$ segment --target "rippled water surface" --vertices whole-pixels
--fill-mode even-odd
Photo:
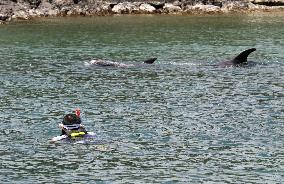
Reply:
[[[284,179],[284,107],[284,18],[283,13],[277,14],[262,14],[210,16],[125,16],[82,18],[47,19],[15,23],[0,26],[0,92],[1,98],[0,109],[1,115],[0,152],[1,158],[0,183],[63,183],[67,182],[92,183],[282,183]],[[83,121],[88,130],[97,132],[98,145],[71,144],[52,144],[47,141],[60,134],[57,125],[66,113],[72,112],[75,108],[81,108],[83,115]],[[254,66],[239,68],[220,68],[212,66],[221,60],[231,58],[241,51],[253,47],[257,49],[248,59],[258,63]],[[136,67],[127,69],[115,68],[90,67],[84,64],[94,58],[115,60],[129,64],[138,64],[150,57],[158,57],[154,65],[145,67]]]

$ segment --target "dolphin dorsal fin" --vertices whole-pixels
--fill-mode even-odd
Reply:
[[[143,62],[146,64],[153,64],[154,62],[157,58],[151,58],[146,60]]]
[[[242,52],[232,60],[234,63],[234,64],[238,64],[245,63],[247,62],[247,58],[249,54],[257,50],[255,49],[257,48],[253,48],[246,50]]]

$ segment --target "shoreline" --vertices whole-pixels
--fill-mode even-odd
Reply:
[[[22,20],[30,20],[35,18],[50,17],[61,17],[84,16],[105,16],[129,14],[139,15],[152,14],[150,15],[161,14],[177,15],[216,14],[245,13],[247,14],[258,12],[284,12],[284,0],[241,0],[225,1],[219,0],[211,1],[209,0],[204,3],[197,1],[175,1],[171,2],[163,1],[133,1],[135,2],[125,1],[121,2],[109,1],[83,0],[7,0],[4,2],[0,2],[0,24],[5,24],[13,21]]]

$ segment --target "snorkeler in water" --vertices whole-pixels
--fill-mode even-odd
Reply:
[[[76,109],[75,112],[75,113],[66,114],[63,119],[63,120],[59,125],[60,130],[61,128],[61,135],[56,137],[52,138],[51,142],[54,142],[69,138],[70,139],[75,139],[79,137],[83,137],[88,134],[94,135],[93,134],[95,133],[91,132],[87,132],[83,124],[81,124],[81,120],[80,113],[81,115],[80,109]]]
[[[62,123],[59,124],[59,128],[61,129],[61,137],[62,135],[66,135],[69,137],[73,137],[87,134],[87,132],[85,129],[84,125],[81,124],[80,111],[81,110],[77,109],[75,110],[75,114],[68,114],[64,116]]]

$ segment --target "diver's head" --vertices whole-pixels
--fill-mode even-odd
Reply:
[[[64,125],[68,125],[81,124],[81,118],[75,114],[68,114],[64,116],[62,123]]]

